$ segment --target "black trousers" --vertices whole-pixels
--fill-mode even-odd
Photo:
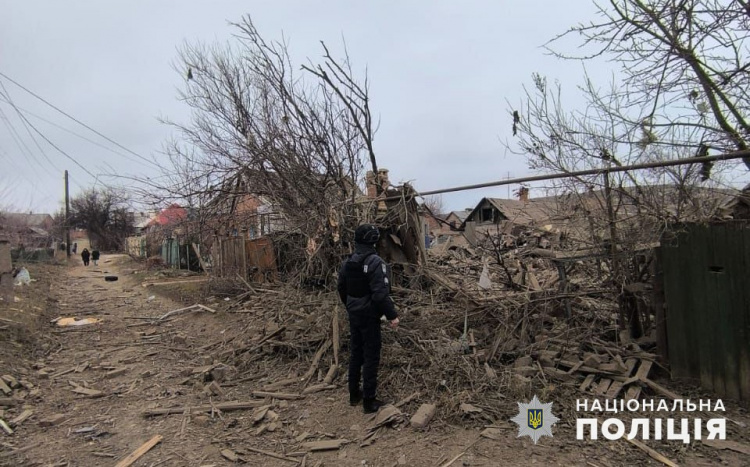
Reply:
[[[350,329],[350,346],[349,381],[348,379],[350,393],[355,393],[359,391],[360,377],[363,381],[362,389],[364,398],[375,398],[377,390],[377,374],[380,361],[381,345],[381,324],[379,319],[369,316],[354,315],[349,313]]]

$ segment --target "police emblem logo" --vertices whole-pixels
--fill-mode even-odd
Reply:
[[[542,404],[535,394],[530,403],[518,402],[519,413],[511,420],[519,426],[519,432],[518,437],[524,436],[528,436],[537,444],[538,440],[543,436],[553,437],[551,427],[560,420],[552,414],[552,403]]]
[[[538,409],[528,409],[528,427],[535,430],[541,428],[543,425],[543,411]]]

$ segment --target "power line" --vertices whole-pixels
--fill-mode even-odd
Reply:
[[[127,148],[72,116],[35,93],[1,72],[0,75],[9,81],[62,114],[79,124],[123,150],[152,165],[157,168],[161,168],[161,166],[154,162]]]
[[[26,143],[17,131],[12,123],[5,113],[0,108],[0,118],[2,118],[4,124],[8,130],[11,137],[22,155],[29,160],[33,160],[42,170],[46,171],[48,175],[52,175],[48,167],[41,163],[27,145]]]
[[[81,164],[74,158],[68,154],[50,140],[42,133],[32,124],[28,122],[32,129],[40,136],[49,144],[59,152],[71,161],[85,172],[91,176],[96,180],[97,176],[95,175],[84,166]]]
[[[14,107],[24,113],[42,121],[59,129],[75,136],[112,153],[120,156],[132,162],[136,161],[135,159],[121,152],[116,151],[110,147],[106,146],[76,132],[55,123],[28,110],[18,106]],[[11,103],[6,100],[0,99],[0,103],[3,101],[9,104]]]
[[[9,93],[2,82],[0,80],[0,86],[5,93],[0,93],[14,109],[20,118],[23,125],[29,135],[32,139],[42,155],[47,161],[51,165],[57,170],[59,170],[52,161],[47,155],[39,144],[34,136],[29,129],[26,119],[15,105],[11,98]]]

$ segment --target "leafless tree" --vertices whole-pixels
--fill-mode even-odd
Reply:
[[[664,146],[672,153],[677,147],[701,156],[711,150],[722,152],[747,149],[750,135],[750,60],[748,53],[748,35],[750,31],[750,8],[746,0],[610,0],[597,4],[599,20],[576,26],[548,43],[549,50],[558,57],[576,59],[603,58],[620,64],[623,80],[607,93],[602,93],[587,84],[587,92],[591,95],[590,104],[594,111],[605,112],[624,126],[622,133],[612,135],[616,140],[647,146]],[[556,48],[569,36],[580,38],[584,56],[573,56]],[[750,168],[750,159],[744,162]]]
[[[101,190],[91,189],[71,198],[70,222],[71,226],[86,229],[93,248],[108,251],[121,251],[125,246],[125,239],[134,233],[133,221],[128,214],[127,203],[128,199],[126,194],[112,189],[105,189]]]
[[[442,195],[432,195],[424,198],[424,204],[429,210],[429,211],[435,215],[445,214],[445,209],[443,200]]]
[[[561,86],[537,74],[521,108],[511,109],[513,132],[518,142],[517,151],[528,156],[531,168],[557,173],[654,161],[685,158],[746,149],[750,137],[748,92],[750,81],[747,41],[750,19],[747,1],[691,0],[610,0],[597,4],[598,20],[573,27],[547,44],[548,50],[560,59],[607,60],[619,65],[618,76],[607,87],[586,77],[581,90],[587,106],[574,111],[563,107]],[[728,162],[715,167],[707,164],[573,178],[554,188],[570,194],[561,200],[560,211],[579,218],[577,239],[609,253],[609,280],[622,292],[631,284],[647,280],[649,258],[636,253],[658,239],[665,228],[676,221],[704,219],[713,215],[722,193],[721,187],[737,165]],[[582,55],[576,57],[565,51],[569,39],[578,40]]]
[[[281,211],[294,232],[301,233],[318,246],[337,242],[341,235],[353,231],[353,224],[361,216],[353,202],[361,193],[359,181],[366,166],[377,172],[373,141],[375,129],[370,109],[367,79],[357,80],[347,55],[337,60],[323,43],[323,62],[303,65],[300,73],[295,71],[285,42],[268,42],[260,34],[247,16],[235,25],[234,41],[227,45],[184,44],[180,49],[177,70],[188,75],[185,86],[178,96],[191,110],[190,122],[166,121],[177,130],[177,139],[165,148],[171,163],[160,178],[148,181],[159,195],[182,200],[199,209],[208,225],[237,205],[232,200],[245,195],[262,195]],[[339,255],[333,250],[323,248],[327,253],[310,255],[315,268],[325,270]]]

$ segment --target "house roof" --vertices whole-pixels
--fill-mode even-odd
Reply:
[[[548,221],[553,217],[554,208],[558,208],[559,202],[555,197],[532,199],[524,201],[510,199],[490,198],[483,198],[471,212],[464,217],[463,223],[476,212],[477,212],[486,201],[494,207],[505,217],[513,223],[523,225],[536,224]]]
[[[462,224],[473,210],[469,209],[466,210],[458,211],[452,211],[445,216],[446,219],[452,215],[456,216]]]
[[[29,227],[29,230],[40,236],[47,237],[51,234],[45,230],[37,227]]]
[[[681,187],[670,185],[651,185],[647,186],[613,188],[612,193],[614,204],[620,218],[637,214],[644,205],[660,206],[661,211],[683,219],[695,217],[700,218],[717,209],[728,190],[709,188],[698,186]],[[569,224],[585,212],[603,212],[605,208],[603,190],[593,190],[581,193],[575,192],[554,196],[534,198],[524,201],[515,199],[483,198],[471,212],[470,217],[487,201],[512,223],[522,225],[536,225],[551,224],[556,225]],[[685,201],[685,190],[689,191],[691,203]]]
[[[39,227],[44,225],[44,223],[52,220],[52,216],[48,214],[18,213],[10,212],[0,212],[0,218],[10,224],[22,225],[30,227]]]
[[[173,225],[187,219],[188,213],[186,209],[176,204],[172,204],[158,213],[148,224],[148,226],[157,225],[164,226]]]

